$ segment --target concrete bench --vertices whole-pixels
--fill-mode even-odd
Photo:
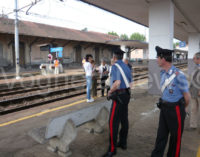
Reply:
[[[90,106],[59,117],[52,118],[49,122],[46,127],[38,128],[32,130],[28,133],[33,139],[42,144],[49,140],[49,144],[47,148],[49,150],[55,152],[59,155],[63,157],[67,157],[72,154],[71,153],[70,149],[69,151],[69,146],[76,137],[77,135],[77,127],[82,126],[80,125],[86,124],[86,126],[89,131],[89,132],[102,133],[104,128],[105,124],[107,124],[109,117],[109,112],[111,104],[110,102],[106,101],[102,102],[96,102]]]
[[[41,74],[43,75],[54,74],[55,68],[54,64],[49,64],[45,63],[40,65]],[[59,67],[59,73],[63,73],[64,71],[62,64],[60,62]]]

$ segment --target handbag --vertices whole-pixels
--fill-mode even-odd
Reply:
[[[106,80],[105,82],[106,86],[110,86],[110,75]]]

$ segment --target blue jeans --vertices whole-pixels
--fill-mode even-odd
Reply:
[[[91,99],[90,92],[92,81],[92,77],[90,76],[86,76],[86,85],[87,85],[86,89],[87,95],[87,99]]]

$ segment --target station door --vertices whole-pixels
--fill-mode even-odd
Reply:
[[[20,41],[19,48],[19,63],[21,67],[24,67],[25,65],[25,44],[21,42]],[[16,61],[15,58],[15,48],[14,43],[12,47],[13,53],[13,65],[14,67],[16,62],[14,61]]]
[[[81,53],[82,49],[81,46],[76,46],[75,49],[75,61],[76,63],[80,63],[81,65],[82,60],[81,55],[82,57]]]

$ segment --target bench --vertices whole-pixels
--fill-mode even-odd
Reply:
[[[65,157],[67,157],[72,154],[69,148],[69,145],[73,142],[77,135],[77,127],[78,127],[84,124],[88,124],[86,126],[90,133],[94,132],[95,133],[102,133],[104,128],[105,124],[107,124],[109,117],[109,112],[111,104],[111,103],[107,101],[102,101],[104,102],[95,102],[95,104],[91,104],[91,106],[69,113],[68,114],[53,118],[50,120],[46,127],[38,128],[36,128],[32,130],[28,133],[34,140],[42,144],[47,143],[45,142],[49,141],[49,145],[48,145],[47,149],[56,153],[60,156]]]
[[[41,74],[44,75],[50,74],[54,74],[55,67],[54,64],[51,64],[45,63],[40,65]],[[59,67],[59,73],[63,73],[64,71],[62,64],[60,62]]]

